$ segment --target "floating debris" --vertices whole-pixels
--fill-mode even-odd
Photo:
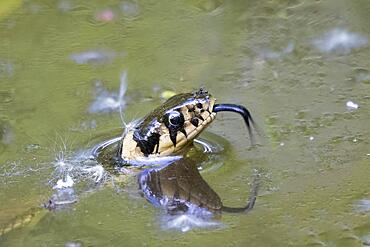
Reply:
[[[112,10],[108,9],[104,10],[103,10],[99,12],[95,15],[95,19],[102,22],[111,22],[115,19],[116,15],[115,14]]]
[[[349,54],[353,49],[357,49],[366,46],[368,43],[368,38],[359,34],[350,32],[344,29],[336,28],[323,35],[323,36],[313,40],[312,43],[316,48],[322,52],[327,52],[325,53],[334,52],[341,54]]]
[[[0,79],[4,78],[8,78],[12,76],[14,71],[14,68],[12,64],[8,62],[0,60]]]
[[[370,200],[368,199],[365,199],[357,201],[356,206],[355,204],[356,209],[360,212],[369,212],[370,210]]]
[[[289,42],[287,46],[281,50],[280,51],[276,51],[269,49],[265,49],[263,50],[261,55],[263,59],[271,60],[280,59],[287,55],[292,53],[294,50],[295,46],[293,42]]]
[[[57,5],[57,8],[62,12],[68,12],[72,10],[73,8],[73,7],[72,3],[68,0],[60,0]]]
[[[91,50],[93,51],[88,51],[79,53],[75,53],[71,55],[70,54],[70,59],[76,63],[79,64],[104,64],[112,62],[117,55],[116,53],[112,51],[102,50]]]
[[[120,88],[119,92],[110,92],[106,90],[103,86],[101,81],[96,82],[96,91],[95,89],[96,98],[92,104],[90,106],[88,110],[89,113],[105,113],[118,111],[122,110],[125,105],[126,105],[126,101],[124,100],[124,96],[126,92],[127,88],[127,84],[126,79],[127,76],[125,72],[121,75],[120,82],[121,80]]]
[[[125,1],[121,3],[120,7],[122,12],[124,16],[129,18],[133,18],[139,15],[139,5],[137,3],[129,1]]]
[[[161,98],[166,100],[170,98],[175,95],[176,95],[176,92],[168,90],[164,90],[166,91],[163,91],[160,95]]]
[[[347,108],[350,110],[358,109],[359,107],[360,106],[352,101],[347,101],[346,104]]]

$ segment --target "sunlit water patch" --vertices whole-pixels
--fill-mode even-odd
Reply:
[[[117,53],[113,51],[103,50],[90,50],[92,51],[87,51],[79,53],[75,53],[70,55],[70,59],[76,63],[77,64],[86,64],[97,65],[101,65],[113,62],[114,59],[118,56],[123,56],[123,54],[117,54]]]

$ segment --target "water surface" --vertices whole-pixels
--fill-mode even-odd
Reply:
[[[86,1],[65,0],[53,1],[31,0],[0,3],[0,26],[0,225],[4,226],[33,210],[40,212],[30,223],[0,237],[0,244],[7,246],[62,246],[74,244],[85,246],[171,246],[175,243],[196,246],[365,246],[370,244],[369,193],[370,137],[369,133],[370,111],[370,31],[368,27],[370,4],[367,0],[349,1],[225,1],[217,0],[159,1]],[[162,102],[161,93],[165,91],[183,92],[197,89],[202,84],[221,102],[243,104],[251,110],[260,130],[257,147],[251,148],[242,122],[236,115],[220,114],[208,130],[227,139],[230,143],[222,165],[203,173],[204,178],[221,197],[226,205],[235,206],[245,202],[252,172],[256,168],[262,175],[263,184],[254,210],[246,215],[223,214],[219,220],[225,227],[217,229],[195,229],[184,233],[162,229],[160,225],[163,213],[139,196],[135,182],[128,180],[118,191],[111,186],[103,186],[80,194],[78,202],[68,209],[52,213],[39,208],[54,193],[56,160],[61,154],[70,157],[120,133],[122,126],[117,105],[122,104],[126,121],[140,117]],[[117,101],[122,71],[127,71],[127,89],[123,102]],[[103,96],[105,107],[91,109]],[[355,102],[359,107],[348,107],[347,101]]]

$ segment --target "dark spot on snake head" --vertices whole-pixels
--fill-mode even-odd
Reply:
[[[196,106],[198,109],[202,109],[203,107],[201,103],[197,103]]]
[[[137,131],[135,132],[134,133],[133,140],[137,142],[137,145],[140,149],[142,153],[146,156],[153,153],[156,145],[157,145],[157,148],[159,144],[159,140],[160,136],[159,133],[151,133],[151,135],[144,136],[144,137],[140,135],[141,134]]]
[[[191,119],[191,124],[195,126],[196,127],[198,127],[199,123],[199,119],[196,117]]]

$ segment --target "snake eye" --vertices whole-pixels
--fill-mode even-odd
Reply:
[[[176,128],[182,127],[184,123],[184,117],[180,112],[176,111],[172,111],[172,112],[165,114],[167,115],[166,117],[167,127],[171,127]]]

